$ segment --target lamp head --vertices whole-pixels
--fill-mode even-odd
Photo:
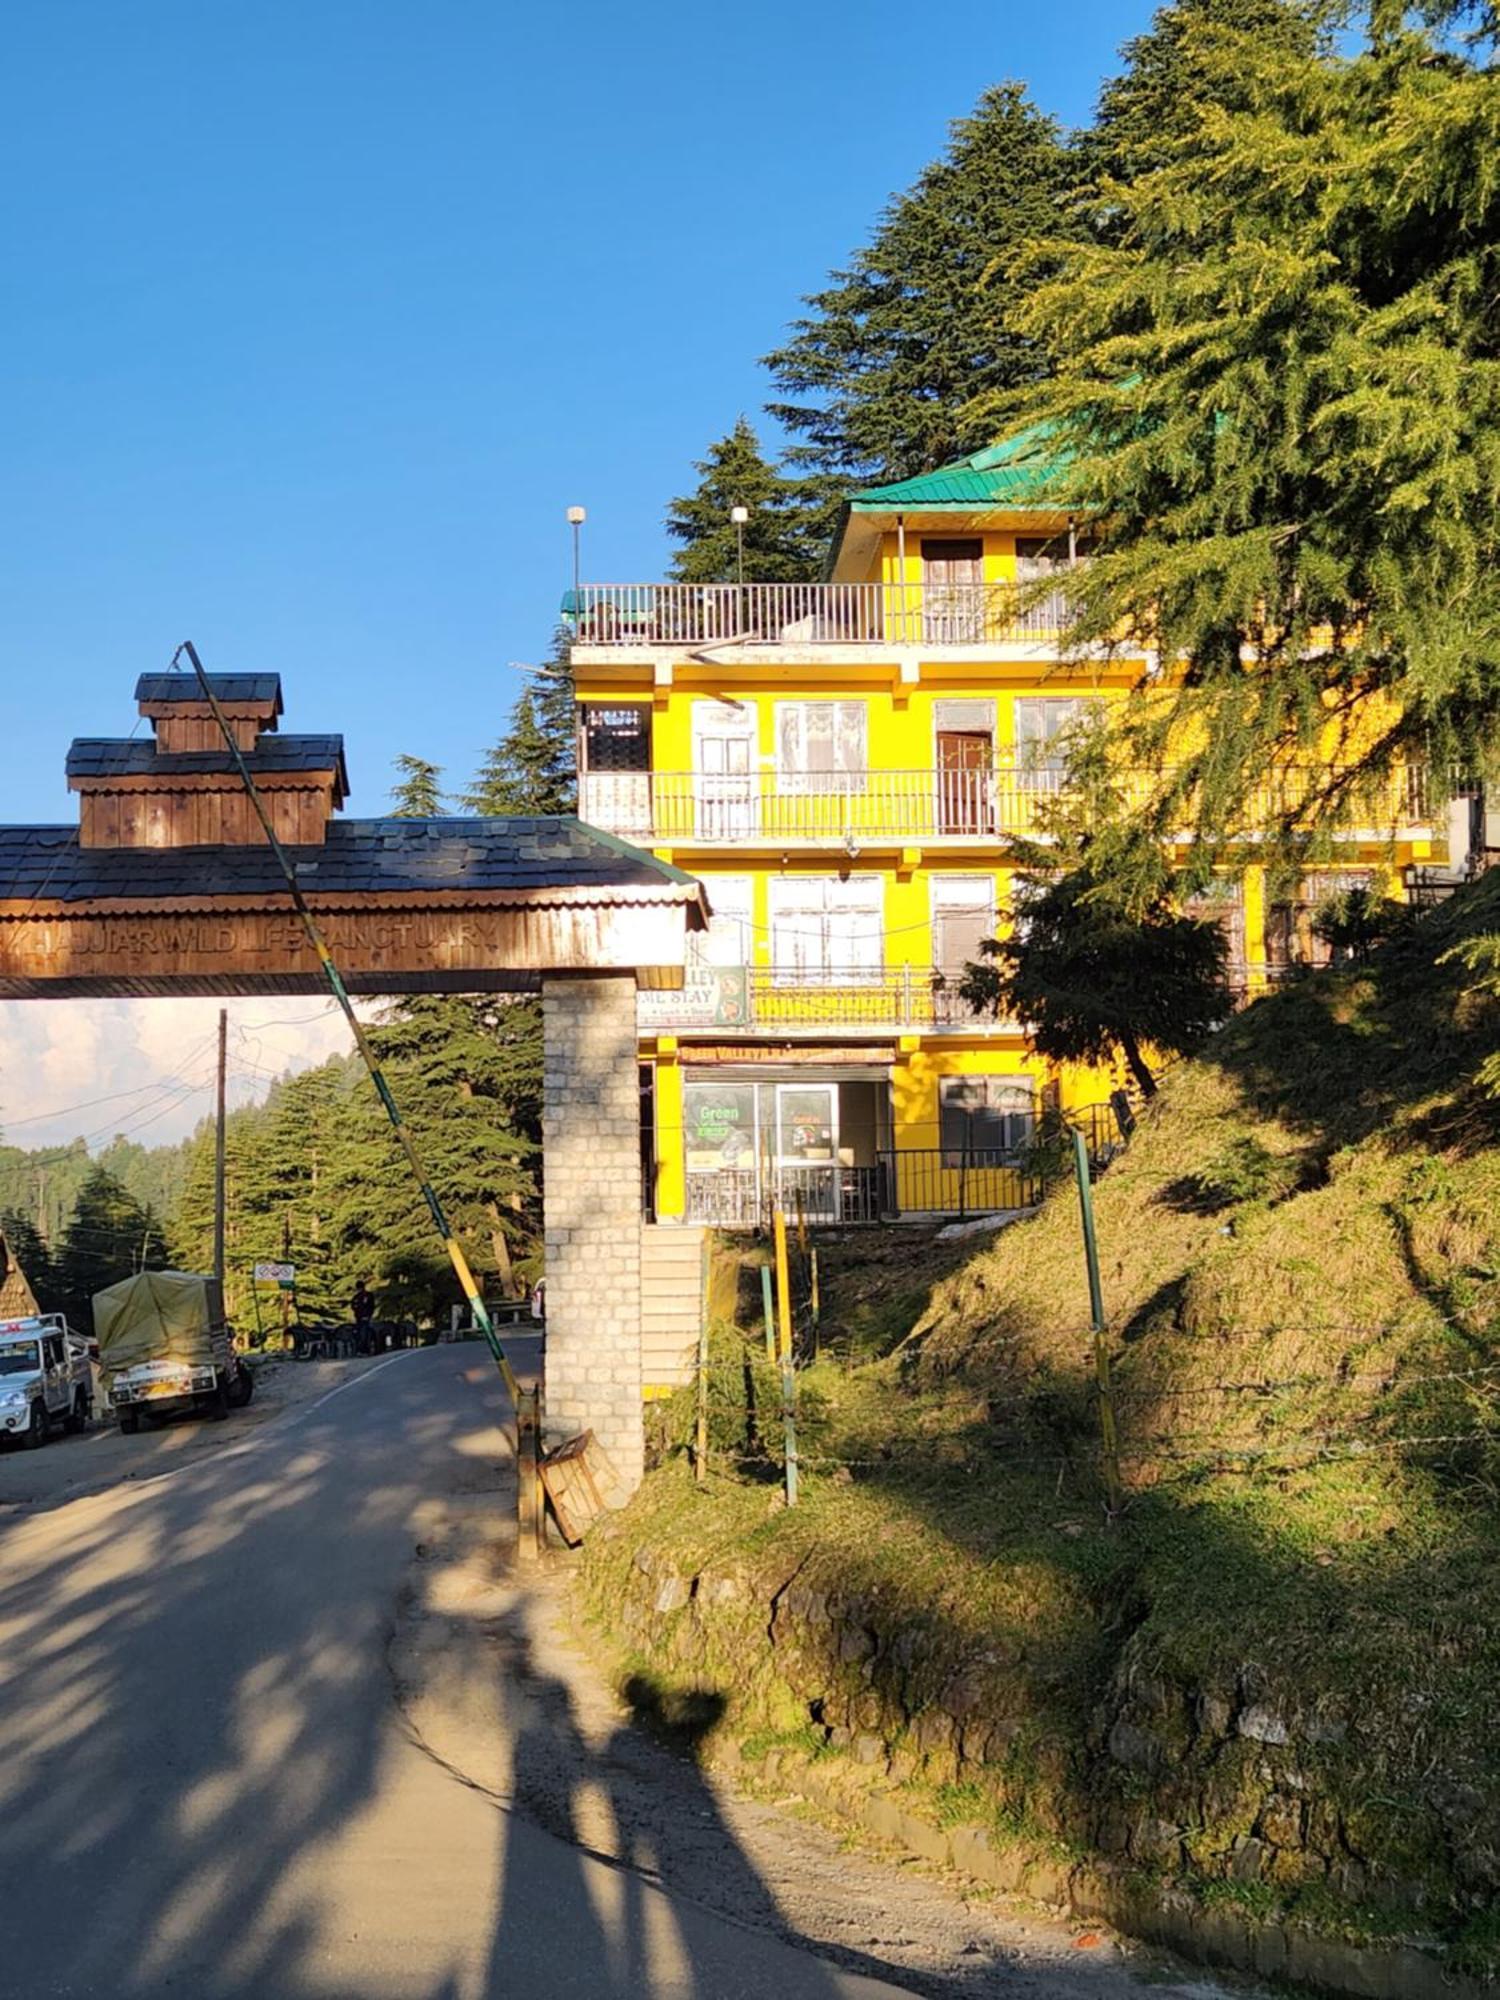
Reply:
[[[730,521],[738,527],[748,523],[750,516],[748,507],[741,505],[734,505],[730,511]]]
[[[587,519],[586,509],[578,504],[567,507],[566,518],[569,524],[575,527],[581,526]]]

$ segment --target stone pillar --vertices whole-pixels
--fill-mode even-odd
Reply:
[[[631,976],[544,977],[544,1147],[546,1298],[545,1433],[549,1447],[588,1428],[594,1431],[628,1491],[634,1491],[643,1473],[640,1264],[642,1211],[636,986]]]

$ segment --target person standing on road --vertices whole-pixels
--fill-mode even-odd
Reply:
[[[356,1353],[367,1356],[372,1350],[373,1333],[374,1299],[361,1278],[357,1284],[351,1299],[351,1308],[354,1325]]]

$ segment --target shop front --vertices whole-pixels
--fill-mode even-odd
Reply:
[[[683,1086],[683,1152],[687,1221],[731,1228],[759,1227],[777,1204],[815,1224],[873,1222],[891,1209],[881,1161],[891,1144],[890,1082],[888,1070],[822,1072],[801,1068],[776,1071],[743,1065],[685,1071]]]

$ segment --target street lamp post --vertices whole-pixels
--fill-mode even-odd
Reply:
[[[570,505],[566,511],[566,518],[572,530],[573,556],[573,611],[575,620],[581,630],[583,611],[581,595],[581,528],[587,518],[586,509],[580,505]]]
[[[750,517],[748,508],[743,505],[734,505],[730,512],[730,518],[735,527],[737,547],[737,583],[742,594],[744,583],[744,531]]]

